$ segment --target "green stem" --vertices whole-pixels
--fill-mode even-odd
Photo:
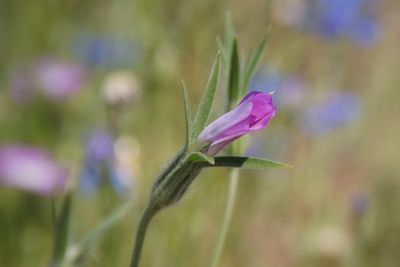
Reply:
[[[61,209],[61,211],[57,214],[56,219],[55,229],[54,236],[54,243],[53,252],[50,264],[51,267],[57,267],[62,266],[64,262],[65,254],[68,242],[68,238],[70,222],[71,206],[72,198],[72,194],[73,193],[69,192],[64,199]]]
[[[226,241],[227,234],[231,223],[236,200],[238,184],[239,180],[239,169],[231,169],[230,171],[229,184],[228,193],[225,205],[225,211],[222,224],[221,230],[218,239],[217,247],[216,247],[212,262],[210,266],[213,267],[217,267],[219,263],[223,248]]]
[[[143,246],[145,237],[149,223],[158,210],[153,207],[149,206],[150,207],[147,207],[142,216],[140,220],[139,224],[137,228],[135,242],[131,260],[129,267],[138,267]]]

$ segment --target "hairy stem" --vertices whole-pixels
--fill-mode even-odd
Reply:
[[[149,223],[158,210],[151,206],[150,206],[148,207],[147,207],[142,216],[140,220],[139,224],[137,228],[135,242],[132,254],[131,261],[129,266],[132,267],[138,267],[143,246],[145,237]]]
[[[228,193],[225,205],[225,210],[221,230],[219,235],[218,240],[213,259],[210,266],[213,267],[217,267],[219,263],[223,248],[226,241],[227,234],[232,220],[233,212],[235,205],[238,185],[239,179],[239,169],[231,169],[230,172],[229,182]]]

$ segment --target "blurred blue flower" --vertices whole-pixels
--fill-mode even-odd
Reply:
[[[379,0],[286,0],[280,0],[276,2],[273,11],[275,17],[282,23],[310,32],[315,33],[327,39],[334,39],[345,38],[350,40],[361,46],[371,46],[377,41],[379,33],[379,24],[377,20],[377,8]]]
[[[369,201],[368,196],[366,193],[362,192],[358,192],[352,196],[351,201],[351,211],[353,216],[358,218],[363,216],[365,213],[369,205]]]
[[[376,2],[373,0],[319,0],[319,12],[317,21],[318,25],[318,30],[322,36],[329,38],[334,38],[347,37],[361,45],[366,45],[373,44],[377,37],[378,25],[375,16]]]
[[[250,82],[249,89],[252,91],[259,91],[270,92],[275,91],[282,85],[284,78],[282,73],[275,67],[271,65],[266,65],[257,72],[254,76]]]
[[[91,193],[98,190],[102,182],[102,177],[107,177],[110,185],[111,185],[117,193],[126,193],[129,189],[129,185],[123,182],[129,180],[121,176],[118,170],[115,166],[114,145],[114,140],[109,132],[98,130],[93,132],[91,136],[88,139],[86,146],[85,156],[80,176],[80,189],[86,193]]]
[[[134,66],[138,60],[139,52],[139,46],[136,41],[129,39],[119,38],[107,35],[97,35],[90,33],[83,32],[78,35],[73,45],[73,51],[77,59],[91,67],[95,67],[97,66],[109,68],[125,68]]]
[[[360,105],[360,101],[357,95],[347,92],[339,92],[329,96],[320,103],[308,107],[305,113],[302,125],[304,129],[304,131],[311,135],[316,136],[326,134],[338,128],[346,126],[353,122],[359,118],[361,106]]]
[[[113,156],[113,139],[111,135],[107,132],[103,130],[96,130],[98,131],[94,131],[88,140],[86,147],[86,158],[92,161],[97,162],[107,161],[112,160]]]
[[[269,92],[274,92],[273,97],[276,104],[279,108],[290,108],[292,109],[302,107],[303,100],[305,96],[306,92],[306,84],[303,78],[299,76],[287,74],[271,66],[265,66],[261,71],[257,72],[253,78],[250,83],[250,90],[255,91],[253,90]]]

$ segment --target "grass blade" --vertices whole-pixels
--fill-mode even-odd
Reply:
[[[51,266],[59,266],[63,262],[68,242],[69,224],[70,220],[71,206],[72,198],[72,194],[70,191],[66,196],[63,203],[60,214],[57,219],[55,233],[55,240],[54,245],[53,256]]]

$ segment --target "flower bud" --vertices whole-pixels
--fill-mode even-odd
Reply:
[[[210,156],[213,156],[234,140],[246,134],[263,129],[267,126],[271,118],[275,117],[276,108],[273,103],[271,94],[254,91],[247,94],[235,108],[222,116],[206,127],[199,135],[198,139],[201,144],[205,144],[206,147],[203,152]]]

